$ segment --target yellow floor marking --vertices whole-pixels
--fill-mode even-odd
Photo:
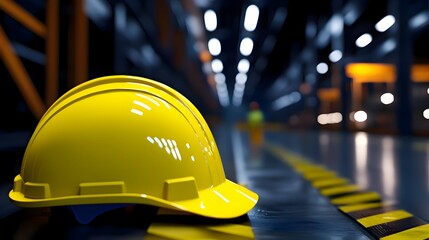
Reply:
[[[357,185],[346,185],[342,186],[337,186],[325,189],[320,190],[321,194],[328,197],[333,195],[350,193],[353,192],[360,190],[360,187]]]
[[[381,240],[395,240],[414,239],[421,239],[419,240],[428,239],[429,237],[429,224],[425,224],[420,226],[405,230],[398,233],[397,233],[381,238]]]
[[[380,207],[385,206],[381,203],[379,202],[377,203],[371,203],[359,204],[344,206],[339,207],[340,210],[346,213],[363,210]]]
[[[334,186],[343,185],[348,183],[348,180],[344,178],[339,177],[335,177],[335,178],[326,179],[318,180],[312,182],[313,187],[318,188],[322,188]]]
[[[323,170],[325,171],[308,172],[303,174],[303,177],[308,180],[311,181],[316,179],[325,178],[331,178],[337,176],[336,173],[328,170]]]
[[[380,201],[381,199],[380,195],[378,193],[374,192],[366,192],[368,193],[364,193],[352,194],[347,196],[331,199],[331,203],[337,205],[345,205],[356,204],[371,201]]]
[[[357,220],[360,224],[367,228],[373,226],[381,224],[395,221],[406,218],[412,216],[412,214],[402,210],[396,210],[394,211],[388,212],[375,215],[358,219]]]

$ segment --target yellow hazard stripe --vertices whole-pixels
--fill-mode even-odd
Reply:
[[[357,185],[344,185],[342,186],[336,186],[328,188],[322,189],[320,191],[321,194],[328,197],[333,195],[350,193],[353,192],[360,190],[360,187]]]
[[[378,207],[382,207],[384,205],[380,202],[376,202],[378,203],[372,203],[358,204],[354,205],[340,206],[339,208],[341,211],[346,213],[351,212],[362,210],[364,210]]]
[[[336,177],[336,173],[331,171],[325,170],[323,171],[315,171],[304,173],[303,176],[305,179],[310,181],[322,178]]]
[[[395,240],[414,239],[419,239],[423,240],[429,238],[429,224],[425,224],[420,226],[405,230],[398,233],[397,233],[381,238],[381,240]]]
[[[312,185],[316,188],[323,188],[335,186],[347,184],[348,182],[348,180],[344,178],[339,177],[335,177],[333,178],[323,179],[315,181],[312,182]]]
[[[392,207],[381,202],[381,196],[375,192],[368,192],[362,191],[359,186],[349,184],[347,179],[339,177],[323,166],[311,163],[304,158],[289,152],[280,147],[268,145],[268,150],[275,154],[283,161],[291,166],[295,171],[299,173],[325,196],[331,198],[331,203],[337,205],[338,209],[351,217],[362,225],[369,232],[379,239],[386,240],[419,239],[429,239],[429,224],[422,220],[403,210],[396,210],[388,211],[389,208],[393,209]],[[368,210],[367,214],[373,212],[374,215],[357,218],[364,215],[355,214],[356,212]],[[378,208],[382,208],[389,212],[384,212]]]
[[[365,192],[367,193],[363,193],[353,194],[345,196],[332,199],[331,198],[331,203],[335,205],[346,205],[362,203],[373,201],[381,201],[381,197],[378,193],[374,192]]]
[[[357,219],[357,221],[362,225],[367,228],[373,226],[385,223],[391,222],[410,217],[413,215],[403,210],[396,210],[389,212],[375,215],[363,218]]]
[[[148,234],[145,239],[150,239],[152,240],[165,238],[164,239],[180,240],[189,239],[220,239],[243,240],[247,240],[254,239],[254,236],[251,227],[246,225],[233,224],[213,225],[214,226],[206,225],[188,225],[174,224],[156,223],[152,223],[147,231]]]

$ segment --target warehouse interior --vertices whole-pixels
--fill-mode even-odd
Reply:
[[[429,239],[429,2],[421,0],[306,0],[302,1],[222,0],[169,0],[147,1],[119,0],[0,0],[0,7],[0,140],[0,237],[7,239],[45,239],[49,237],[65,239],[333,239]],[[125,75],[146,78],[170,87],[188,99],[197,108],[189,107],[197,118],[201,114],[214,137],[226,178],[251,190],[259,196],[255,206],[237,217],[222,219],[168,211],[144,205],[122,206],[97,216],[94,221],[84,224],[77,222],[69,208],[62,206],[46,208],[27,208],[17,206],[9,197],[9,192],[17,190],[15,176],[24,171],[23,160],[31,137],[55,108],[57,100],[72,89],[96,78]],[[96,130],[91,137],[108,142]],[[170,118],[173,127],[179,120]],[[110,108],[100,103],[100,108]]]

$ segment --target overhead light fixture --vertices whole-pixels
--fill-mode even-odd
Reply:
[[[250,63],[249,60],[245,59],[241,59],[238,64],[237,69],[240,73],[247,73],[250,67]]]
[[[207,30],[208,31],[212,31],[216,30],[217,26],[217,18],[216,13],[212,10],[207,10],[204,14],[204,18],[205,26]]]
[[[337,112],[332,113],[320,114],[317,118],[318,123],[322,125],[331,124],[336,124],[342,122],[343,118],[341,113]]]
[[[255,5],[251,5],[247,7],[245,14],[244,26],[245,30],[249,31],[250,32],[254,31],[257,25],[258,20],[259,16],[259,8]]]
[[[394,102],[394,95],[390,93],[383,93],[385,94],[381,95],[380,100],[383,104],[388,105]]]
[[[425,109],[423,113],[423,117],[426,119],[429,119],[429,109]]]
[[[219,84],[218,85],[217,83],[216,88],[220,104],[224,107],[226,107],[230,104],[228,91],[225,82]]]
[[[360,111],[355,112],[353,116],[355,121],[358,122],[365,122],[367,119],[367,113],[364,111],[360,110]]]
[[[247,80],[247,75],[244,73],[238,73],[236,76],[236,82],[240,84],[245,84]]]
[[[240,53],[244,56],[248,56],[252,53],[254,42],[253,44],[253,40],[247,37],[245,38],[243,38],[240,44]]]
[[[380,32],[384,32],[392,26],[395,22],[395,17],[392,15],[387,15],[378,22],[377,22],[375,26],[376,30]]]
[[[372,36],[368,33],[366,33],[362,35],[356,40],[355,44],[359,47],[362,48],[367,46],[372,40]]]
[[[222,61],[218,59],[213,59],[215,60],[212,60],[211,64],[213,72],[218,73],[222,72],[223,70],[223,65]]]
[[[208,42],[208,47],[209,51],[212,56],[216,56],[220,54],[221,52],[221,45],[220,41],[216,38],[211,38]]]
[[[323,62],[322,62],[320,63],[316,66],[317,73],[318,72],[320,74],[324,74],[328,72],[328,68],[329,69],[327,64]]]
[[[336,50],[332,51],[329,55],[329,57],[330,61],[334,63],[339,61],[342,57],[343,56],[341,51],[339,50]]]
[[[226,83],[225,82],[226,79],[224,74],[222,73],[216,73],[214,76],[215,82],[218,84]]]
[[[245,86],[245,84],[243,84],[236,82],[234,86],[234,92],[240,93],[244,92]]]

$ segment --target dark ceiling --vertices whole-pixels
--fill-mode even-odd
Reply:
[[[145,1],[121,0],[86,0],[85,5],[89,23],[89,47],[88,51],[89,63],[89,78],[113,74],[131,74],[148,77],[165,83],[176,89],[187,97],[205,114],[217,115],[230,108],[245,109],[251,101],[258,101],[268,116],[285,118],[291,113],[307,108],[315,108],[317,104],[315,92],[318,88],[332,85],[332,74],[331,70],[324,74],[317,74],[316,65],[320,62],[326,62],[329,66],[338,65],[343,67],[349,62],[392,62],[396,48],[383,52],[382,45],[395,36],[395,26],[385,32],[377,32],[373,25],[388,14],[396,15],[402,11],[406,11],[411,25],[413,17],[422,14],[418,27],[411,27],[414,62],[427,62],[429,54],[427,27],[429,21],[428,2],[420,0],[407,1],[406,10],[398,7],[401,0],[273,0],[269,1],[255,0],[171,0]],[[73,16],[72,5],[74,1],[61,1],[60,10],[60,81],[61,93],[67,90],[69,43],[70,33],[67,29]],[[209,58],[202,53],[207,53],[207,41],[212,38],[218,38],[223,49],[219,55],[212,57],[222,60],[229,101],[229,106],[222,105],[219,100]],[[5,14],[1,14],[1,23],[11,40],[16,46],[25,45],[33,49],[43,49],[43,41],[33,36],[19,24]],[[238,61],[243,58],[249,59],[250,66],[244,92],[240,106],[234,106],[234,90],[236,79]],[[252,32],[245,31],[243,24],[246,8],[251,5],[259,6],[259,16],[256,29]],[[301,92],[303,83],[310,90],[290,106],[286,107],[273,108],[273,102],[294,92]],[[19,0],[20,5],[43,20],[45,1],[33,1]],[[217,18],[217,27],[215,31],[207,31],[204,27],[203,14],[210,9],[216,12]],[[254,48],[249,56],[243,57],[239,50],[240,41],[247,36],[254,41]],[[41,74],[41,70],[31,70],[33,64],[43,64],[25,50],[17,52],[29,61],[30,74],[35,76]],[[355,40],[364,33],[371,33],[374,42],[363,48],[356,47]],[[338,63],[331,63],[327,56],[335,49],[342,49],[343,57]],[[20,94],[15,90],[4,92],[5,99],[21,99],[10,96]],[[4,89],[14,88],[11,83]],[[334,28],[341,33],[334,34]],[[2,65],[1,71],[6,72]]]

